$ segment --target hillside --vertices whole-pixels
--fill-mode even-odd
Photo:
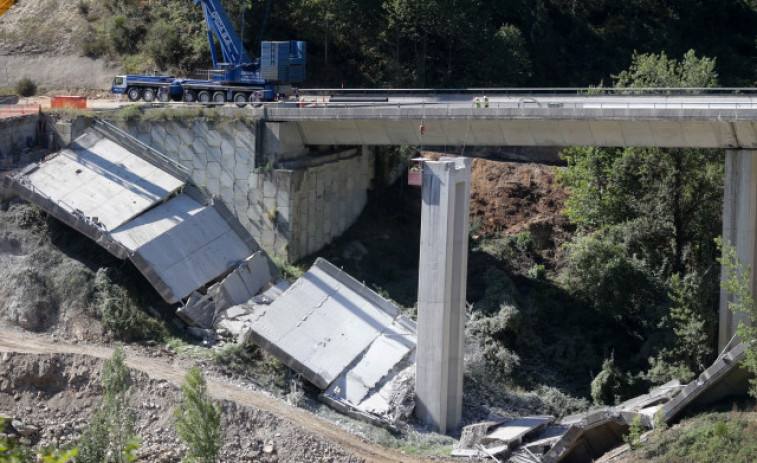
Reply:
[[[104,57],[97,59],[85,56],[82,52],[84,45],[91,39],[92,21],[106,14],[100,2],[93,2],[87,15],[82,14],[79,8],[58,0],[26,0],[19,2],[0,18],[0,87],[12,87],[20,78],[29,77],[45,89],[66,90],[83,92],[89,89],[108,89],[113,76],[119,72],[119,67]]]
[[[660,53],[679,59],[688,49],[716,60],[716,70],[724,86],[748,86],[755,80],[753,31],[757,25],[757,6],[735,0],[699,3],[630,1],[626,3],[548,0],[529,3],[504,1],[495,9],[480,0],[465,2],[379,2],[359,0],[290,0],[272,3],[269,12],[264,1],[247,3],[244,18],[244,44],[253,56],[258,54],[259,40],[303,40],[308,42],[308,72],[302,87],[365,87],[426,88],[576,86],[584,87],[607,81],[629,66],[633,53]],[[209,65],[209,51],[200,6],[183,0],[79,1],[74,5],[57,0],[22,0],[0,19],[0,64],[7,64],[12,73],[2,85],[12,84],[25,73],[47,88],[76,88],[82,86],[104,88],[103,78],[73,71],[87,67],[90,73],[105,72],[104,63],[115,63],[119,69],[130,73],[156,70],[184,75]],[[242,30],[242,4],[235,0],[223,2],[237,30]],[[65,80],[45,71],[45,60],[65,76]],[[73,59],[78,57],[92,58],[95,63]],[[30,63],[13,59],[24,54]]]

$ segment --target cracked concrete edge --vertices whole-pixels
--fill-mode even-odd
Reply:
[[[735,368],[739,368],[741,361],[745,358],[748,345],[747,343],[742,342],[717,360],[696,379],[692,381],[669,402],[664,405],[660,410],[662,418],[666,422],[670,422],[687,406],[696,400],[714,386],[729,373]]]
[[[3,186],[16,194],[21,198],[30,203],[35,205],[52,216],[94,241],[114,256],[122,260],[127,259],[131,253],[125,247],[115,240],[106,232],[64,209],[49,198],[35,192],[31,189],[26,187],[22,182],[10,177],[3,178]],[[30,169],[25,172],[30,172],[34,169]]]
[[[172,290],[158,274],[147,259],[144,258],[139,250],[138,250],[129,257],[131,261],[156,290],[166,302],[173,304],[179,301],[181,297],[174,294]]]
[[[363,284],[359,282],[347,273],[332,264],[326,260],[318,257],[312,266],[318,268],[353,291],[361,296],[394,319],[397,319],[401,314],[400,309],[390,302],[373,291]],[[412,324],[405,321],[403,326],[415,328]]]
[[[337,399],[323,392],[318,395],[318,400],[322,402],[336,410],[350,417],[370,424],[375,426],[382,427],[394,433],[398,433],[402,431],[388,421],[377,416],[363,411],[343,400]]]
[[[136,138],[112,124],[97,118],[91,128],[98,133],[98,134],[117,144],[126,148],[133,154],[156,167],[168,173],[186,183],[190,181],[191,177],[187,168],[179,163],[172,160],[164,154],[144,144]],[[79,138],[74,142],[78,142]]]
[[[329,385],[319,374],[291,356],[283,350],[254,331],[250,329],[246,333],[242,339],[242,344],[252,342],[278,359],[293,370],[303,375],[303,377],[321,390],[325,390]]]

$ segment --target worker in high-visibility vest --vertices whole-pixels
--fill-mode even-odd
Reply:
[[[487,96],[484,96],[483,99],[484,103],[484,107],[487,108],[489,107],[489,100]]]
[[[477,108],[479,108],[481,107],[481,103],[479,97],[477,96],[475,97],[474,98],[474,103]]]

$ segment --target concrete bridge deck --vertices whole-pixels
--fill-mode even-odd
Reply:
[[[304,104],[271,104],[255,111],[264,121],[294,124],[304,145],[436,145],[459,146],[469,145],[490,146],[653,146],[707,148],[757,148],[757,98],[748,95],[624,96],[514,96],[490,97],[489,106],[471,101],[470,96],[425,96],[388,98],[387,102],[373,103],[330,103],[326,98],[306,97]]]

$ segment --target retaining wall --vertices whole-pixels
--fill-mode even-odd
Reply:
[[[0,119],[0,169],[7,169],[14,165],[24,162],[23,154],[31,149],[39,145],[38,128],[39,115],[30,115],[13,117]]]
[[[262,153],[272,141],[263,139],[267,133],[280,133],[268,123],[264,128],[259,121],[212,121],[197,119],[174,119],[167,121],[141,121],[117,124],[124,130],[187,168],[194,183],[205,188],[208,193],[219,197],[267,252],[294,261],[318,250],[344,231],[357,219],[367,201],[367,190],[373,178],[374,155],[368,148],[343,150],[329,155],[304,155],[299,147],[296,160],[290,160],[286,169],[274,169],[269,166],[277,164]],[[290,158],[295,155],[289,152],[279,152],[287,143],[282,139],[275,160]]]

